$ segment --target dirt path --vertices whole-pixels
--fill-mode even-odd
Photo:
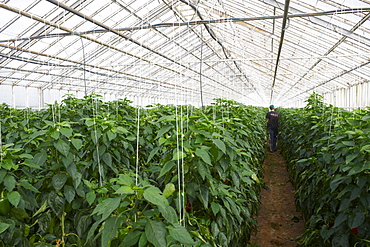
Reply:
[[[296,240],[303,232],[304,224],[301,218],[301,214],[296,211],[294,201],[294,189],[289,180],[289,175],[286,168],[286,164],[284,159],[280,153],[277,151],[273,153],[269,152],[263,166],[264,172],[264,178],[267,188],[262,191],[261,198],[262,206],[260,210],[259,216],[257,216],[258,225],[257,233],[254,234],[251,239],[252,246],[270,247],[281,246],[293,247],[299,245]]]

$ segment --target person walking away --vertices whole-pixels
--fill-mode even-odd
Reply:
[[[276,107],[275,109],[274,105],[270,105],[269,109],[271,110],[266,114],[266,116],[267,128],[269,133],[270,141],[270,151],[272,152],[276,151],[277,147],[277,141],[279,122],[279,116],[278,112],[275,111]]]

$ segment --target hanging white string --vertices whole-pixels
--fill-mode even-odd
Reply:
[[[139,158],[140,138],[140,109],[142,104],[142,100],[141,99],[143,96],[142,92],[142,88],[141,88],[144,81],[143,81],[138,85],[139,89],[139,93],[136,95],[137,101],[137,125],[136,144],[136,153],[135,172],[135,182],[136,186],[138,186],[139,172]],[[140,75],[144,74],[143,73],[143,66],[141,66],[139,67]],[[141,26],[143,26],[145,22],[143,18],[141,18],[141,22],[142,22]],[[140,48],[143,49],[143,41],[141,41],[140,44]],[[143,60],[143,55],[140,55],[140,60]],[[135,223],[137,219],[135,214],[135,216]],[[148,7],[148,3],[146,3],[146,7]],[[144,30],[142,29],[139,31],[141,32]],[[139,101],[139,100],[141,100],[140,104]]]
[[[179,195],[178,193],[179,213],[179,224],[182,225],[182,216],[183,206],[184,204],[182,198],[182,192],[181,173],[181,169],[180,160],[177,156],[177,171],[178,183],[178,187]],[[176,132],[176,155],[180,154],[179,149],[180,151],[179,142],[179,125],[178,120],[179,122],[178,113],[178,89],[176,86],[175,91],[175,101],[176,99],[175,106],[175,112]],[[173,27],[172,34],[172,40],[171,45],[175,46],[176,42],[175,41],[176,35],[176,31],[175,27]],[[177,85],[179,82],[179,76],[177,73],[175,76],[175,84]],[[176,57],[176,51],[174,54],[175,60],[177,60]],[[174,5],[172,0],[172,8],[174,8]],[[175,51],[175,49],[172,50]],[[173,65],[176,66],[176,64]]]
[[[336,107],[332,106],[331,116],[330,118],[329,133],[328,132],[329,136],[330,137],[331,137],[332,123],[333,122],[334,108]],[[327,146],[329,147],[330,142],[331,138],[328,138],[328,141]]]
[[[97,98],[93,98],[91,103],[92,103],[93,114],[94,132],[95,139],[96,145],[95,144],[96,149],[97,161],[98,165],[99,179],[99,183],[101,187],[103,184],[103,169],[101,165],[99,150],[99,143],[97,133],[97,127],[96,120],[98,109],[98,100]]]
[[[139,147],[140,129],[140,106],[137,106],[137,126],[136,143],[136,155],[135,172],[135,185],[138,186],[138,182],[139,164]]]

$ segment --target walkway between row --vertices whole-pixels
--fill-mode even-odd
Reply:
[[[264,172],[264,179],[267,187],[261,191],[261,200],[262,206],[257,217],[258,225],[259,225],[256,233],[252,236],[251,240],[252,246],[270,247],[281,246],[285,246],[290,247],[299,246],[296,240],[304,231],[304,224],[300,213],[296,211],[294,195],[294,189],[289,180],[289,175],[287,170],[285,161],[279,151],[272,153],[268,152],[266,159],[263,166]]]

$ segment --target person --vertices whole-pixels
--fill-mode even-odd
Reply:
[[[269,133],[270,139],[270,150],[271,152],[275,152],[277,148],[277,141],[279,122],[279,116],[278,112],[275,111],[276,107],[275,109],[274,105],[270,105],[269,108],[270,110],[266,115],[267,129]]]

